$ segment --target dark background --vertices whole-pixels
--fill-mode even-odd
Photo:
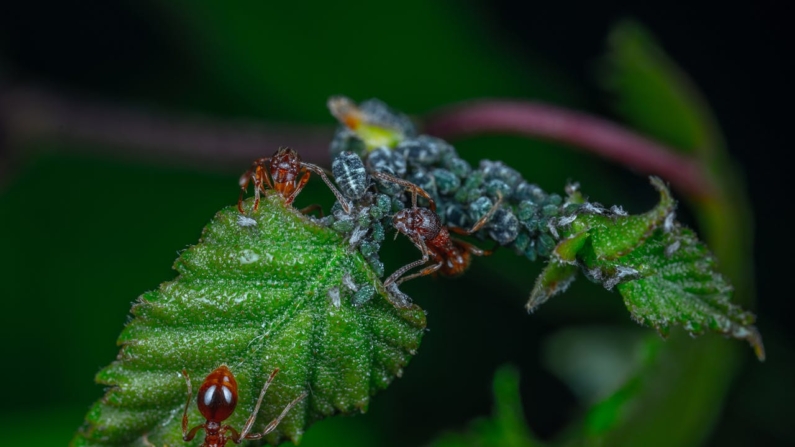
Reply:
[[[688,73],[710,103],[727,141],[727,150],[744,173],[753,209],[758,324],[768,348],[768,361],[762,365],[746,355],[707,445],[795,444],[790,408],[795,396],[795,361],[790,313],[788,204],[789,140],[792,117],[792,6],[784,2],[731,2],[715,7],[705,1],[676,6],[668,2],[480,2],[466,5],[445,1],[428,6],[415,2],[380,7],[306,2],[303,6],[276,5],[254,8],[267,14],[260,28],[247,19],[179,1],[165,7],[152,2],[7,2],[0,7],[0,94],[23,85],[87,100],[100,100],[136,111],[207,117],[224,122],[253,121],[331,126],[324,104],[328,95],[342,93],[359,100],[375,96],[415,116],[454,102],[479,97],[537,99],[613,118],[610,99],[596,82],[595,67],[610,29],[620,18],[633,17],[654,33],[668,54]],[[7,404],[0,419],[19,434],[17,445],[64,444],[102,390],[91,382],[92,375],[116,356],[115,340],[134,297],[170,278],[175,251],[193,243],[214,211],[235,201],[238,169],[184,158],[142,156],[102,144],[20,139],[0,120],[0,232],[3,360]],[[520,366],[527,421],[539,437],[552,438],[578,410],[574,395],[540,364],[543,337],[566,325],[610,324],[634,330],[618,297],[583,281],[529,320],[519,308],[540,266],[530,266],[525,278],[505,278],[498,267],[514,260],[502,252],[493,263],[478,260],[471,274],[459,282],[419,281],[408,289],[429,312],[429,333],[405,377],[373,401],[370,415],[317,426],[331,440],[336,433],[354,446],[378,441],[377,427],[410,425],[400,440],[410,445],[429,442],[441,428],[452,430],[491,410],[490,379],[495,367],[507,362]],[[642,177],[609,163],[555,144],[491,137],[462,141],[458,147],[465,158],[476,162],[485,146],[490,158],[506,159],[547,190],[558,190],[571,177],[604,203],[623,203],[634,213],[649,207],[655,198]],[[328,199],[320,187],[310,185],[304,203]],[[472,325],[489,325],[487,336],[473,332]],[[408,410],[391,415],[392,404]],[[458,367],[472,371],[469,375],[454,374]]]

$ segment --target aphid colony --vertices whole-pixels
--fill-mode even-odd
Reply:
[[[436,211],[443,225],[449,228],[477,227],[476,237],[509,247],[532,260],[550,255],[559,238],[558,229],[571,223],[580,212],[610,213],[597,205],[587,204],[580,195],[576,185],[568,185],[566,197],[556,194],[547,194],[536,185],[528,182],[515,170],[498,161],[482,160],[477,170],[459,156],[453,146],[440,139],[426,135],[418,135],[412,123],[406,116],[394,111],[379,100],[371,99],[356,107],[349,99],[333,98],[328,102],[332,113],[341,122],[330,147],[335,164],[346,165],[358,164],[356,156],[361,158],[367,174],[374,178],[378,191],[401,203],[403,207],[409,206],[409,198],[404,192],[404,188],[392,182],[384,181],[374,173],[382,173],[406,180],[425,191],[436,204]],[[392,138],[372,139],[373,131],[359,132],[364,127],[381,129],[381,134],[392,133]],[[492,214],[485,224],[476,225],[491,209]],[[396,141],[392,147],[384,145],[376,146],[378,141]],[[359,189],[363,186],[361,173],[355,177]],[[419,204],[426,207],[430,202],[419,197]]]
[[[406,280],[434,273],[450,276],[459,275],[467,269],[473,256],[489,255],[494,249],[484,249],[450,236],[450,232],[467,235],[508,247],[531,260],[549,256],[560,238],[558,229],[570,224],[582,213],[613,214],[621,213],[620,209],[608,210],[584,200],[574,184],[566,187],[566,198],[556,194],[547,194],[536,185],[528,182],[515,170],[498,161],[482,160],[477,170],[459,156],[453,146],[440,139],[426,135],[418,135],[410,119],[373,98],[358,106],[347,98],[335,97],[329,100],[330,111],[341,123],[331,144],[332,174],[339,189],[335,188],[321,168],[301,161],[292,149],[280,149],[274,156],[257,160],[239,181],[242,191],[253,180],[257,199],[266,184],[280,193],[288,203],[292,202],[313,172],[321,176],[337,198],[330,215],[320,221],[344,236],[351,249],[358,249],[380,278],[386,274],[378,253],[387,231],[394,229],[408,237],[421,253],[422,258],[396,270],[384,282],[397,304],[406,304],[411,301],[396,288]],[[358,303],[364,303],[372,296],[370,287],[362,289],[354,285]],[[419,271],[409,274],[411,270],[423,266]]]

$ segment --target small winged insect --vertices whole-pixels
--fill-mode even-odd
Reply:
[[[404,115],[396,112],[379,100],[373,99],[365,101],[358,105],[348,98],[341,96],[334,96],[329,99],[328,106],[331,113],[342,125],[338,130],[331,145],[333,156],[343,150],[351,150],[363,156],[368,152],[378,147],[385,146],[391,148],[407,137],[413,137],[416,131],[410,119]]]
[[[435,203],[429,194],[411,182],[379,172],[373,172],[374,177],[406,187],[411,194],[411,207],[401,210],[394,214],[392,222],[397,230],[407,236],[422,253],[422,258],[400,268],[387,278],[383,286],[397,285],[408,280],[437,272],[447,276],[457,276],[463,273],[471,263],[471,255],[484,256],[492,254],[492,250],[483,250],[467,242],[451,237],[450,231],[458,234],[469,235],[476,233],[489,221],[499,206],[499,200],[469,229],[444,226],[435,211]],[[429,200],[429,208],[417,207],[417,196],[421,196]],[[427,264],[430,260],[434,263],[409,276],[402,276],[407,272],[416,267]]]
[[[226,365],[221,365],[207,376],[198,392],[197,401],[199,411],[207,421],[188,430],[188,411],[192,396],[191,381],[186,370],[181,371],[186,380],[188,391],[188,398],[184,410],[182,422],[183,439],[186,443],[192,441],[200,430],[205,430],[205,437],[201,447],[224,447],[229,440],[237,444],[244,440],[258,440],[273,431],[292,408],[308,395],[304,392],[286,406],[280,415],[268,424],[261,433],[250,433],[255,421],[267,389],[279,370],[275,369],[263,386],[254,409],[240,432],[229,425],[222,425],[222,422],[230,417],[234,411],[237,404],[237,383],[232,373]]]
[[[318,174],[328,186],[346,210],[348,206],[342,195],[333,185],[322,168],[313,164],[302,162],[300,157],[296,151],[290,148],[281,147],[272,156],[261,158],[254,161],[251,166],[240,178],[239,182],[241,189],[238,205],[240,212],[244,214],[243,205],[243,198],[250,182],[254,181],[255,200],[253,210],[257,211],[260,200],[260,195],[265,193],[265,185],[279,193],[285,200],[286,204],[291,205],[308,181],[312,172]],[[318,206],[313,206],[303,211],[308,211]]]

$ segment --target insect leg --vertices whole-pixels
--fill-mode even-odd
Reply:
[[[255,434],[248,434],[241,439],[254,440],[259,439],[266,435],[274,430],[292,408],[298,404],[303,399],[308,396],[308,392],[304,392],[287,405],[279,416],[273,420],[268,424],[263,432]]]
[[[403,266],[391,274],[383,284],[386,288],[393,283],[400,284],[399,278],[408,271],[418,266],[426,264],[430,258],[428,249],[424,242],[421,238],[417,237],[416,239],[412,238],[412,242],[419,248],[422,254],[422,258]]]
[[[496,211],[501,203],[502,199],[502,195],[499,195],[498,199],[495,203],[486,214],[482,217],[469,229],[465,229],[457,227],[449,227],[449,231],[450,230],[458,234],[466,235],[470,235],[478,231],[486,224]]]
[[[188,432],[188,409],[191,401],[192,395],[192,388],[190,379],[187,370],[183,368],[182,374],[185,378],[187,385],[187,399],[183,414],[182,422],[183,440],[187,442],[192,440],[195,436],[199,429],[203,428],[205,424],[201,424],[194,427]]]
[[[436,205],[433,199],[425,190],[413,183],[395,176],[378,171],[369,172],[372,177],[397,184],[406,187],[412,194],[412,207],[416,209],[417,194],[429,200],[429,207],[432,211],[436,212]]]
[[[252,439],[247,437],[254,423],[264,397],[267,390],[270,385],[279,371],[277,367],[270,375],[263,386],[256,404],[253,411],[247,420],[240,434],[239,438],[248,439]]]
[[[350,204],[343,195],[333,184],[328,177],[324,169],[312,164],[306,163],[301,163],[305,168],[319,175],[329,188],[343,208],[346,214],[350,214],[351,206]]]

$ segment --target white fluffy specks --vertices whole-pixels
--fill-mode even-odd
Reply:
[[[252,227],[257,225],[257,221],[252,218],[249,217],[244,215],[239,215],[237,219],[237,224],[242,227]]]

